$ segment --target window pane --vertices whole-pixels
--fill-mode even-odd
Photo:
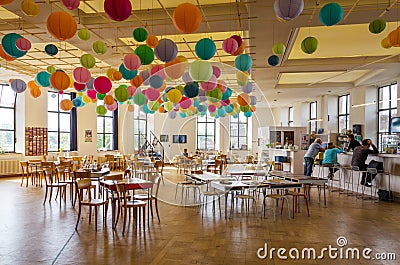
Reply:
[[[345,132],[347,128],[346,125],[347,125],[346,122],[346,116],[339,116],[339,133],[343,132],[345,133],[347,132]]]
[[[97,117],[97,132],[99,133],[103,133],[104,131],[103,127],[103,123],[104,117]]]
[[[206,135],[206,123],[198,123],[198,135]]]
[[[204,150],[206,147],[206,137],[201,135],[198,135],[197,140],[197,147],[202,150]]]
[[[239,124],[239,136],[247,136],[247,131],[246,124]]]
[[[57,94],[55,93],[49,92],[48,95],[48,111],[56,111],[60,110],[58,108],[58,101]],[[54,96],[55,94],[55,98]]]
[[[239,122],[242,123],[246,123],[247,121],[247,117],[244,116],[243,112],[240,112],[239,117]]]
[[[310,104],[310,119],[316,119],[317,115],[317,103],[315,102],[311,103]]]
[[[214,135],[215,131],[215,123],[213,122],[211,123],[207,123],[207,135]]]
[[[196,121],[201,122],[206,122],[206,115],[204,116],[200,116],[196,119],[199,119]]]
[[[107,133],[111,133],[113,132],[113,128],[112,123],[113,119],[108,117],[106,117],[104,118],[105,124],[105,131],[103,132]]]
[[[15,99],[15,93],[11,88],[10,86],[6,85],[0,85],[0,106],[9,107],[14,107]]]
[[[206,146],[208,150],[215,149],[214,138],[214,136],[207,136],[206,141]]]
[[[238,138],[236,137],[231,137],[231,149],[236,149],[240,148],[238,146]]]
[[[14,109],[0,108],[0,118],[1,116],[0,123],[0,129],[13,130],[14,130]]]
[[[110,134],[106,134],[104,135],[105,143],[105,147],[107,150],[111,150],[112,148],[112,142],[111,138],[112,138]]]
[[[292,122],[294,118],[293,111],[293,107],[290,107],[289,110],[289,122]]]
[[[48,130],[51,131],[58,131],[58,113],[54,113],[50,112],[48,114]]]
[[[60,131],[65,132],[70,132],[70,114],[64,113],[60,113]]]
[[[346,96],[347,104],[346,114],[350,114],[350,95],[348,95]]]
[[[347,106],[346,102],[347,96],[343,96],[339,97],[339,114],[346,114],[347,112]]]
[[[0,131],[0,143],[1,143],[0,147],[1,147],[3,151],[9,152],[13,152],[14,150],[14,131]]]
[[[310,129],[312,133],[316,133],[316,129],[317,125],[316,122],[311,122],[310,125],[311,126]]]
[[[70,133],[60,133],[60,148],[62,148],[64,150],[69,150],[70,148]]]
[[[385,86],[387,87],[381,87],[379,90],[379,109],[386,109],[390,107],[390,101],[389,103],[390,97],[389,92],[390,94],[389,86]]]
[[[231,123],[231,138],[232,136],[234,137],[238,136],[238,126],[240,126],[236,123]]]
[[[391,108],[397,108],[397,84],[393,85],[391,85]]]
[[[385,111],[380,111],[379,114],[379,132],[388,132],[389,126],[389,111],[387,110]]]
[[[104,147],[103,144],[104,134],[98,134],[97,137],[97,149],[102,149]]]
[[[51,151],[58,151],[58,133],[56,132],[48,132],[48,150]]]
[[[239,149],[241,149],[243,145],[246,145],[247,143],[247,138],[245,137],[239,137]]]

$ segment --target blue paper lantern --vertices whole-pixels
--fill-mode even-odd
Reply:
[[[81,107],[81,106],[83,102],[81,98],[82,97],[78,97],[72,100],[72,102],[73,106],[77,108],[77,107]]]
[[[341,6],[338,4],[333,2],[327,4],[321,8],[319,15],[319,19],[321,23],[327,26],[331,26],[336,24],[340,22],[340,21],[343,17],[343,10]]]
[[[224,93],[223,92],[221,100],[225,101],[226,100],[230,98],[232,94],[232,90],[228,87]]]
[[[53,44],[49,44],[45,46],[45,51],[48,55],[53,56],[55,56],[58,52],[58,48]]]
[[[226,113],[232,113],[234,110],[234,106],[231,104],[228,105],[224,107]]]
[[[268,64],[271,66],[275,66],[279,64],[279,57],[275,55],[273,55],[269,57],[268,60]]]
[[[182,118],[185,118],[186,117],[186,113],[179,112],[179,116]]]
[[[175,59],[177,55],[178,51],[178,47],[177,46],[172,40],[168,39],[161,39],[158,43],[154,50],[154,53],[157,58],[163,62],[169,62]]]
[[[156,89],[160,88],[163,84],[163,81],[161,77],[157,75],[152,75],[149,79],[149,83],[151,87]]]
[[[50,85],[50,73],[49,73],[46,71],[40,71],[36,76],[35,80],[38,85],[42,87],[49,87]]]
[[[119,72],[121,73],[123,78],[126,80],[130,80],[134,78],[135,77],[136,77],[138,71],[136,70],[131,71],[131,70],[126,69],[124,65],[122,64],[120,64],[119,68]]]
[[[207,110],[206,106],[203,105],[199,105],[197,108],[198,111],[202,113],[206,111]]]
[[[245,117],[249,118],[250,117],[252,116],[252,112],[250,111],[246,111],[248,112],[244,112]]]
[[[183,93],[186,97],[191,98],[197,97],[199,93],[199,88],[198,84],[194,82],[195,83],[190,83],[185,85],[183,91]]]
[[[151,110],[149,109],[147,104],[144,104],[142,107],[142,111],[146,114],[150,114],[151,112]]]
[[[207,38],[203,38],[196,43],[195,48],[196,55],[201,59],[205,60],[209,60],[210,59],[215,55],[216,51],[216,46],[214,42],[211,39]]]
[[[217,111],[217,115],[221,117],[225,115],[225,111],[224,108],[219,108]]]
[[[252,58],[247,54],[240,54],[240,55],[236,57],[235,62],[235,66],[238,70],[243,71],[247,71],[251,69],[252,65]]]
[[[24,38],[20,35],[15,33],[10,33],[8,34],[7,34],[3,37],[1,42],[3,49],[5,53],[12,57],[17,58],[24,56],[27,52],[28,51],[22,51],[18,49],[16,45],[16,41],[21,38]]]

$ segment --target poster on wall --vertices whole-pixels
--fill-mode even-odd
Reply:
[[[85,142],[92,142],[92,130],[90,129],[86,130],[85,131]]]

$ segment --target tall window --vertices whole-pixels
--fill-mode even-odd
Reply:
[[[76,125],[74,126],[72,125],[76,122],[72,114],[76,110],[67,111],[63,111],[60,107],[60,102],[64,99],[68,99],[72,100],[74,96],[70,93],[66,93],[60,94],[57,92],[49,91],[48,94],[48,148],[49,151],[67,151],[76,150],[76,140],[73,134],[74,127],[76,130]]]
[[[134,149],[137,150],[141,147],[142,147],[146,140],[147,136],[147,115],[143,112],[138,107],[134,109]]]
[[[247,142],[248,122],[248,118],[244,116],[243,112],[240,112],[238,116],[239,117],[236,117],[230,116],[230,149],[247,149],[248,145],[247,146]]]
[[[14,91],[8,85],[4,85],[0,84],[0,144],[0,152],[15,152],[15,103],[16,95]]]
[[[391,135],[392,133],[390,130],[390,124],[391,118],[397,116],[397,96],[398,98],[397,83],[381,87],[378,88],[378,99],[379,97],[378,106],[378,143],[380,143],[382,143],[382,135]],[[379,148],[382,150],[383,146],[379,144]]]
[[[114,111],[109,111],[104,115],[97,115],[97,149],[108,150],[114,150],[118,149],[118,109]],[[103,102],[98,101],[98,105],[103,105]]]
[[[348,95],[339,96],[338,99],[338,132],[341,133],[342,131],[346,133],[346,131],[350,129],[349,123],[350,103],[350,94],[346,94]]]
[[[310,131],[310,133],[317,133],[317,102],[315,101],[310,103],[310,112],[309,119],[310,127],[309,125]]]
[[[293,107],[289,107],[288,112],[288,126],[293,126],[294,120],[294,114],[293,110],[294,111]]]
[[[215,139],[216,123],[214,118],[212,117],[207,113],[206,115],[197,117],[197,149],[204,150],[214,150],[215,148]]]

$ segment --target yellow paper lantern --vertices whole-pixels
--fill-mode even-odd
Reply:
[[[167,96],[168,100],[172,102],[173,103],[178,103],[182,98],[182,93],[177,89],[170,89],[172,90],[168,91]]]
[[[35,2],[31,0],[23,0],[21,4],[21,9],[22,11],[25,15],[33,17],[38,15],[40,11],[39,5]]]

